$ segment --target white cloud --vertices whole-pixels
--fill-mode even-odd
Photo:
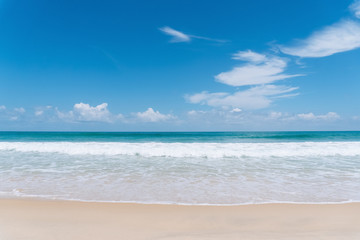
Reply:
[[[68,112],[62,112],[56,109],[55,110],[59,118],[68,121],[83,121],[104,122],[111,122],[117,119],[122,117],[122,115],[120,114],[116,116],[110,113],[111,112],[107,109],[108,105],[107,103],[103,103],[93,107],[88,104],[84,103],[78,103],[73,106],[73,110]]]
[[[311,112],[309,113],[292,114],[279,112],[270,112],[268,115],[267,119],[271,120],[288,121],[298,121],[300,120],[311,121],[315,120],[320,121],[328,121],[340,119],[340,117],[337,113],[333,112],[329,112],[326,114],[320,115],[322,114],[317,115]]]
[[[232,113],[237,113],[242,112],[242,109],[238,108],[235,108],[230,111]]]
[[[283,98],[297,95],[298,94],[293,92],[299,88],[295,87],[284,86],[269,84],[275,81],[293,77],[301,75],[288,75],[283,73],[287,67],[287,63],[286,59],[275,56],[269,56],[248,50],[246,51],[240,51],[234,54],[232,58],[238,60],[247,61],[248,63],[242,66],[233,68],[231,71],[218,74],[215,78],[218,81],[225,84],[236,87],[243,86],[253,86],[246,90],[238,91],[233,93],[225,92],[220,92],[210,93],[205,91],[191,95],[185,95],[185,98],[188,102],[197,104],[208,105],[213,107],[232,108],[231,112],[239,112],[243,109],[261,109],[269,106],[275,98]]]
[[[225,92],[219,92],[211,93],[204,91],[200,93],[184,96],[190,103],[194,103],[217,107],[238,109],[259,109],[268,107],[276,98],[284,98],[297,95],[294,91],[299,88],[286,86],[274,85],[274,82],[298,76],[304,76],[299,74],[291,75],[285,73],[288,66],[288,60],[282,57],[265,54],[261,54],[249,50],[236,52],[231,58],[247,62],[240,66],[236,66],[229,71],[223,72],[214,77],[218,82],[235,87],[248,86],[253,86],[247,90],[237,91],[233,93]],[[360,47],[360,22],[349,20],[344,20],[340,22],[314,33],[306,39],[299,41],[296,45],[290,46],[279,46],[281,51],[289,55],[304,57],[322,57],[331,55],[340,52],[352,50]],[[331,112],[325,115],[298,114],[297,119],[334,119],[339,116]],[[356,16],[360,15],[360,0],[356,0],[356,2],[350,7]],[[285,117],[280,113],[273,112],[267,119],[279,119]],[[229,113],[235,113],[232,109]],[[298,60],[296,63],[300,64]]]
[[[109,111],[107,103],[103,103],[96,106],[92,106],[88,104],[84,103],[78,103],[73,105],[73,110],[66,112],[59,111],[57,108],[54,108],[56,114],[59,119],[70,122],[103,122],[114,123],[118,122],[127,123],[134,123],[134,116],[138,121],[147,122],[157,122],[169,120],[177,118],[170,114],[163,114],[158,111],[156,111],[152,108],[148,108],[146,111],[142,112],[133,113],[128,116],[124,116],[121,114],[114,114]],[[42,109],[39,110],[42,111]]]
[[[348,119],[344,119],[337,115],[331,114],[318,115],[318,113],[314,114],[316,116],[328,116],[326,117],[319,117],[314,120],[306,120],[298,117],[299,114],[295,112],[293,113],[269,111],[265,110],[249,111],[244,110],[244,111],[238,113],[229,111],[227,109],[217,108],[213,108],[205,111],[201,110],[193,110],[188,112],[186,116],[187,118],[187,122],[193,126],[197,126],[193,129],[212,131],[216,130],[217,131],[291,131],[308,130],[306,131],[315,130],[340,130],[339,126],[347,126],[349,123]]]
[[[14,108],[14,111],[20,113],[25,113],[26,110],[22,107],[18,108]]]
[[[39,116],[43,115],[44,111],[42,110],[36,110],[35,112],[35,116]]]
[[[197,114],[197,111],[195,110],[190,110],[192,111],[188,111],[187,113],[189,116],[193,116]]]
[[[205,91],[197,94],[184,96],[190,103],[194,103],[212,106],[215,107],[228,107],[248,109],[259,109],[267,107],[272,103],[272,98],[287,97],[296,95],[294,94],[287,94],[299,89],[294,87],[271,85],[263,85],[259,86],[256,86],[243,91],[239,91],[232,94],[223,92],[215,93],[209,93]]]
[[[83,103],[79,103],[74,105],[73,110],[74,114],[77,115],[78,120],[83,121],[94,121],[105,122],[109,122],[111,121],[110,116],[111,118],[111,115],[108,109],[107,110],[108,105],[107,103],[103,103],[93,107],[88,104]]]
[[[354,21],[348,20],[344,20],[340,22],[316,32],[306,39],[298,41],[298,43],[293,46],[286,47],[284,46],[280,46],[280,49],[283,53],[295,56],[304,57],[323,57],[333,55],[333,54],[352,50],[360,47],[360,23]]]
[[[355,17],[360,18],[360,0],[356,0],[352,5],[349,6],[351,7],[349,7],[352,12],[354,13]]]
[[[268,129],[267,127],[275,125],[281,129],[282,127],[289,126],[293,128],[299,125],[306,126],[311,126],[305,124],[314,124],[311,122],[316,121],[317,123],[332,122],[341,118],[336,112],[330,112],[326,114],[322,115],[316,115],[312,113],[303,114],[299,114],[282,112],[270,112],[268,113],[260,111],[255,112],[249,111],[244,111],[237,113],[238,112],[227,111],[223,109],[212,109],[208,111],[200,111],[192,110],[187,113],[188,120],[193,121],[203,122],[209,124],[221,125],[222,124],[234,124],[246,126],[254,126],[263,128]]]
[[[246,61],[257,63],[259,63],[267,61],[268,59],[265,55],[254,52],[250,50],[246,50],[248,51],[239,51],[233,55],[232,59]]]
[[[224,43],[222,42],[227,42],[226,40],[222,40],[216,39],[200,36],[186,34],[180,31],[179,31],[167,26],[163,27],[158,29],[168,35],[172,37],[170,41],[171,42],[190,42],[192,38],[202,39],[204,40],[218,42]]]
[[[191,117],[195,117],[199,115],[200,114],[205,114],[206,112],[207,111],[197,110],[190,110],[192,111],[188,111],[187,114],[187,115]]]
[[[88,104],[83,103],[79,103],[74,105],[74,113],[78,114],[78,118],[83,121],[101,121],[108,122],[110,119],[110,113],[107,108],[108,104],[107,103],[103,103],[93,107]]]
[[[291,75],[283,74],[287,66],[287,61],[283,58],[272,56],[268,57],[268,56],[261,54],[249,50],[247,51],[240,51],[233,55],[233,59],[248,61],[248,63],[244,65],[239,67],[235,67],[231,70],[227,72],[223,72],[215,76],[216,80],[222,83],[232,86],[243,86],[250,85],[267,84],[276,81],[298,76],[301,75]]]
[[[45,112],[46,112],[52,109],[54,107],[50,106],[39,106],[41,107],[36,107],[36,109],[34,113],[35,116],[40,117],[38,116],[43,116]]]
[[[191,40],[190,36],[186,34],[176,30],[167,26],[160,28],[159,30],[163,32],[168,35],[172,36],[172,40],[171,38],[170,42],[187,42],[191,41]]]
[[[20,107],[12,109],[12,110],[7,108],[5,105],[0,105],[0,110],[1,114],[0,116],[0,120],[4,120],[17,121],[27,116],[25,114],[26,110],[22,107]]]
[[[308,120],[335,120],[340,118],[340,117],[337,113],[333,112],[328,112],[327,114],[321,115],[316,115],[312,113],[307,113],[297,114],[297,116],[299,119]]]
[[[148,108],[145,112],[141,112],[135,113],[135,116],[140,120],[146,122],[155,122],[164,121],[172,119],[176,119],[175,118],[173,115],[169,114],[162,114],[158,111],[154,111],[153,108]]]
[[[281,119],[279,118],[283,117],[283,113],[281,112],[270,112],[268,116],[268,119],[275,119],[273,120],[277,119]]]

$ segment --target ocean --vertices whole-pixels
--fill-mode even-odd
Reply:
[[[360,202],[360,132],[139,132],[133,133],[121,132],[0,132],[0,198],[34,198],[84,201],[203,205],[231,205],[273,203],[333,203]]]

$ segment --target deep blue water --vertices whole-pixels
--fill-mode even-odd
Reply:
[[[181,142],[185,143],[198,142],[294,142],[313,141],[317,142],[338,141],[360,141],[360,131],[300,131],[296,132],[0,132],[0,141],[43,142],[41,141],[51,142],[60,141],[83,142],[141,142]]]

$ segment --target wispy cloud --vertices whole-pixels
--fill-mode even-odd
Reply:
[[[34,112],[35,116],[39,116],[43,115],[44,111],[42,110],[37,110]]]
[[[119,70],[121,69],[121,65],[119,61],[109,52],[106,50],[104,48],[92,45],[89,45],[89,47],[97,51],[107,58],[112,64],[114,66]]]
[[[242,112],[242,109],[238,108],[235,108],[230,111],[232,113],[238,113]]]
[[[200,39],[204,40],[216,42],[221,43],[225,43],[229,41],[227,40],[217,39],[200,36],[194,35],[188,35],[192,38]]]
[[[287,62],[286,59],[275,56],[268,56],[254,52],[250,50],[246,51],[240,51],[234,54],[232,58],[238,60],[247,61],[248,63],[244,65],[239,67],[235,67],[231,70],[227,72],[223,72],[215,76],[216,80],[222,83],[232,86],[241,86],[263,84],[267,84],[276,81],[298,76],[301,75],[293,75],[283,74],[287,66]]]
[[[332,121],[340,119],[340,115],[335,112],[329,112],[325,114],[315,114],[311,112],[307,113],[292,114],[279,112],[270,112],[268,115],[267,119],[271,120],[290,121],[294,121],[298,120],[305,121]]]
[[[210,93],[205,91],[191,95],[186,95],[187,102],[225,108],[254,109],[267,108],[275,99],[296,96],[297,87],[274,85],[274,82],[303,75],[297,74],[286,74],[289,59],[275,55],[263,54],[249,50],[236,52],[231,58],[247,62],[242,65],[234,67],[229,71],[223,72],[214,77],[219,82],[227,85],[236,87],[251,86],[250,88],[232,93],[226,92],[220,92]],[[329,56],[333,54],[352,50],[360,47],[360,25],[359,21],[346,19],[339,22],[331,26],[326,27],[312,34],[307,38],[303,40],[299,40],[291,46],[279,46],[279,50],[284,53],[289,55],[301,57],[322,57]],[[337,114],[331,113],[324,115],[315,115],[310,113],[308,114],[300,114],[296,118],[309,119],[315,119],[336,118]],[[360,0],[356,0],[350,7],[355,16],[359,18],[360,12]]]
[[[227,129],[232,130],[236,129],[241,130],[297,130],[311,130],[320,129],[324,130],[329,129],[329,126],[337,126],[345,121],[337,113],[331,112],[324,114],[312,114],[313,118],[302,118],[303,113],[272,112],[258,111],[235,111],[219,108],[221,109],[199,110],[192,110],[187,112],[187,116],[188,122],[204,128],[213,126],[222,127],[221,131]]]
[[[284,53],[290,55],[302,57],[307,57],[311,58],[318,57],[324,57],[332,55],[338,53],[352,50],[360,47],[360,23],[355,21],[349,20],[343,20],[331,26],[329,26],[321,30],[314,33],[304,40],[300,40],[292,46],[280,46],[280,50]]]
[[[352,5],[349,6],[351,7],[349,7],[352,12],[353,12],[355,17],[360,18],[360,0],[356,0]]]
[[[47,105],[49,106],[40,106],[35,108],[34,115],[37,117],[44,116],[46,112],[48,112],[54,109],[52,108],[54,107]]]
[[[172,37],[170,41],[171,42],[187,42],[191,41],[191,40],[190,36],[181,32],[171,28],[167,26],[160,28],[159,30],[168,35]]]
[[[18,107],[20,108],[14,108],[14,111],[21,114],[26,112],[26,110],[22,107]]]
[[[238,51],[237,53],[233,54],[232,59],[238,60],[247,61],[254,63],[262,63],[267,61],[269,59],[265,56],[267,55],[257,53],[250,50],[246,50],[248,51]]]
[[[8,108],[4,105],[0,105],[0,120],[4,120],[17,121],[23,119],[26,113],[26,110],[22,107],[13,108],[13,109]]]
[[[174,119],[176,117],[170,114],[163,114],[158,111],[153,110],[153,108],[148,108],[147,110],[143,112],[139,112],[135,113],[135,115],[140,121],[147,122],[155,122],[164,121]]]
[[[116,114],[109,111],[107,103],[103,103],[96,106],[92,106],[86,103],[75,103],[71,111],[61,111],[57,108],[49,108],[39,107],[35,112],[35,116],[39,119],[45,120],[45,117],[49,120],[54,120],[53,116],[55,115],[58,120],[67,122],[71,123],[82,122],[92,122],[115,123],[126,123],[124,124],[143,122],[158,122],[172,120],[177,119],[177,117],[171,114],[164,114],[154,110],[153,108],[149,108],[143,112],[137,112],[127,115],[119,114],[121,113]],[[50,111],[53,115],[49,114],[45,116],[45,111]]]
[[[297,114],[297,118],[305,120],[336,120],[340,118],[340,117],[337,113],[333,112],[328,112],[327,114],[321,115],[316,115],[313,113],[307,113]]]
[[[262,85],[260,86],[253,87],[243,91],[238,91],[232,94],[224,92],[212,93],[206,92],[206,91],[192,95],[187,95],[185,98],[191,103],[206,105],[214,107],[228,107],[244,109],[259,109],[268,107],[272,103],[273,99],[281,97],[288,97],[297,95],[293,92],[299,88],[294,87],[271,85]]]
[[[299,93],[294,92],[299,88],[288,86],[270,84],[276,81],[294,77],[302,75],[290,75],[284,73],[287,67],[287,59],[276,56],[257,53],[250,50],[245,51],[240,51],[232,55],[232,59],[246,61],[247,63],[241,66],[232,68],[232,70],[218,74],[215,78],[218,82],[235,87],[246,86],[252,86],[244,90],[238,90],[232,93],[228,92],[220,92],[210,93],[206,91],[194,94],[185,95],[185,99],[190,103],[206,105],[214,107],[227,108],[232,108],[234,113],[239,113],[243,109],[247,110],[252,109],[259,109],[268,107],[275,99],[295,96]]]
[[[201,36],[186,34],[180,31],[179,31],[167,26],[163,27],[158,29],[167,35],[168,35],[172,37],[170,41],[171,42],[175,43],[176,42],[190,42],[192,38],[200,39],[210,41],[222,43],[227,42],[226,40],[222,40],[205,37]]]

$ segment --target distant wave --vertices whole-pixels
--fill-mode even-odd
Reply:
[[[295,142],[273,143],[172,143],[150,142],[143,143],[109,142],[0,142],[0,151],[32,152],[45,153],[55,153],[73,155],[105,155],[109,156],[120,155],[151,157],[184,157],[207,158],[222,158],[227,157],[231,158],[254,157],[303,157],[326,156],[360,156],[360,142]]]

